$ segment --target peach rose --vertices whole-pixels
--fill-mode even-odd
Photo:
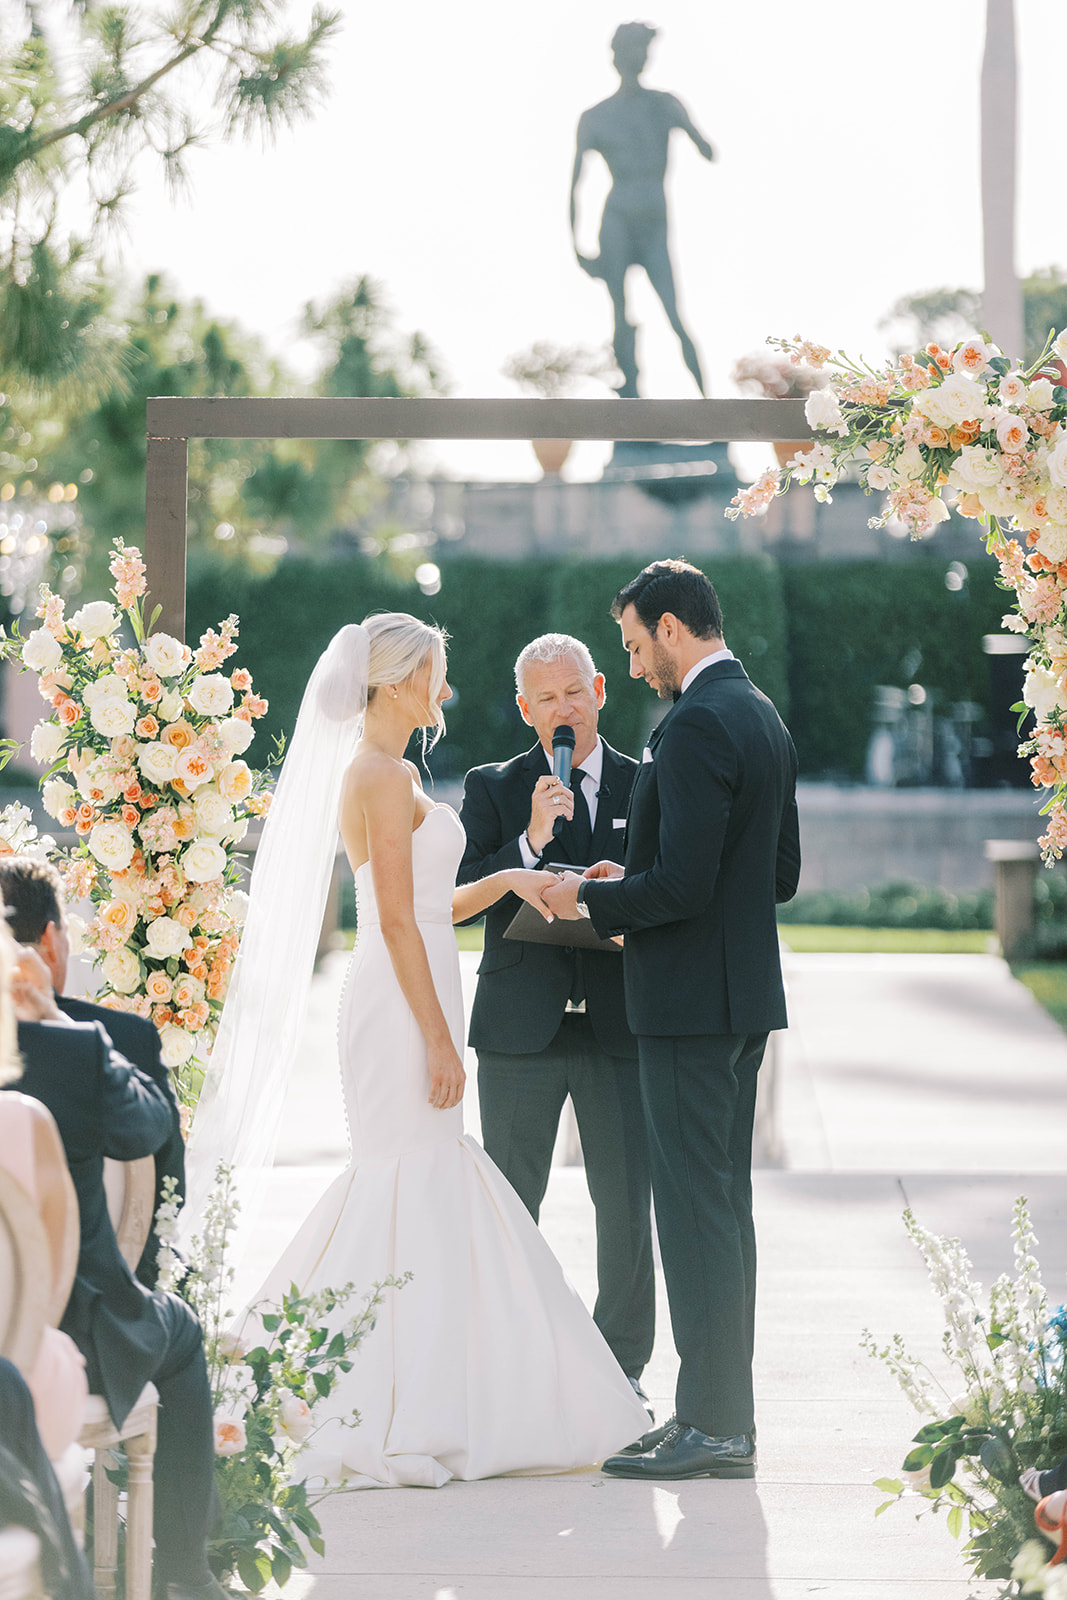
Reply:
[[[81,709],[75,700],[65,697],[56,709],[59,722],[63,727],[70,727],[80,719]]]
[[[249,669],[236,669],[231,673],[230,682],[235,692],[244,693],[250,690],[252,686],[252,678]]]
[[[171,996],[173,986],[172,981],[166,973],[161,971],[153,971],[148,976],[145,983],[146,992],[150,1001],[159,1006],[164,1006]]]
[[[133,927],[137,920],[136,910],[129,901],[122,899],[113,899],[104,906],[99,914],[101,921],[120,933],[127,934]]]
[[[155,740],[159,732],[159,723],[154,716],[149,715],[139,719],[135,726],[135,731],[139,738],[146,740]]]
[[[180,750],[184,749],[192,743],[195,736],[193,728],[187,721],[181,719],[168,725],[163,731],[161,737],[163,742]]]
[[[251,771],[245,762],[239,760],[228,763],[218,774],[217,784],[220,795],[230,804],[237,804],[246,799],[251,792],[253,779]]]

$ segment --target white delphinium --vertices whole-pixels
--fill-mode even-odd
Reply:
[[[181,1203],[177,1196],[177,1179],[172,1175],[167,1175],[162,1182],[163,1198],[156,1212],[155,1226],[159,1245],[157,1255],[157,1288],[162,1291],[176,1292],[188,1269],[173,1247]]]

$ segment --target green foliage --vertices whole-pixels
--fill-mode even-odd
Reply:
[[[309,113],[324,92],[324,53],[340,17],[316,6],[302,35],[281,34],[276,0],[187,0],[154,14],[129,4],[39,6],[10,4],[0,51],[0,296],[4,317],[1,344],[6,384],[24,391],[80,394],[92,402],[118,375],[122,340],[100,320],[103,303],[97,282],[100,236],[133,188],[137,161],[153,151],[172,182],[183,181],[185,152],[208,139],[239,131],[273,131]],[[213,128],[198,128],[182,96],[187,86],[218,111]],[[89,214],[88,228],[64,224],[68,207],[73,218]]]
[[[1007,599],[996,586],[994,565],[977,549],[964,591],[946,590],[942,565],[935,561],[893,565],[869,561],[782,566],[781,573],[789,631],[790,725],[804,776],[862,777],[876,684],[902,686],[917,680],[934,696],[935,711],[943,711],[955,701],[988,702],[988,664],[980,646],[982,635],[999,630]]]
[[[941,889],[907,881],[899,881],[851,892],[827,891],[803,893],[778,909],[778,921],[783,924],[901,929],[983,930],[993,927],[993,892],[989,890],[956,895]]]
[[[897,300],[879,326],[884,329],[903,324],[904,338],[893,341],[898,350],[919,348],[932,341],[949,348],[962,338],[979,331],[982,319],[982,296],[977,290],[942,288],[924,293],[905,296]],[[1058,332],[1067,326],[1067,275],[1061,267],[1051,265],[1033,273],[1022,281],[1024,332],[1024,352],[1005,352],[1009,358],[1029,365],[1042,354],[1050,329]]]

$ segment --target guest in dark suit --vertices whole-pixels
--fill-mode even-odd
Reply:
[[[568,1093],[574,1106],[597,1225],[598,1295],[593,1318],[642,1398],[638,1380],[651,1352],[655,1327],[647,1144],[639,1092],[635,1040],[626,1024],[620,955],[504,939],[504,933],[521,903],[509,894],[485,914],[485,943],[470,1026],[470,1045],[478,1051],[478,1087],[484,1146],[537,1221],[546,1186],[561,1112]],[[531,750],[507,762],[473,769],[466,777],[461,819],[468,838],[458,882],[472,881],[503,868],[560,860],[584,866],[594,859],[621,857],[623,821],[637,763],[613,750],[597,733],[598,714],[605,701],[604,681],[583,642],[565,635],[548,634],[526,646],[515,665],[519,710],[539,739]],[[552,735],[560,724],[574,728],[572,790],[552,775]],[[557,817],[564,820],[558,838],[552,835]]]
[[[149,1291],[135,1279],[121,1256],[108,1215],[103,1179],[104,1157],[130,1161],[155,1152],[168,1136],[172,1112],[165,1094],[149,1077],[118,1055],[100,1024],[73,1022],[56,1008],[47,969],[33,948],[24,946],[12,983],[23,1072],[3,1085],[39,1099],[51,1111],[59,1129],[78,1200],[81,1246],[73,1289],[61,1325],[85,1355],[91,1388],[105,1397],[112,1420],[121,1426],[146,1382],[154,1382],[160,1397],[154,1479],[154,1585],[165,1600],[222,1600],[223,1592],[207,1566],[206,1543],[215,1512],[213,1414],[201,1328],[191,1309],[177,1295]]]
[[[13,856],[0,860],[0,893],[9,913],[9,925],[18,944],[34,946],[48,968],[60,1011],[75,1021],[101,1023],[119,1053],[148,1075],[164,1094],[170,1111],[167,1136],[155,1154],[156,1182],[153,1219],[164,1196],[163,1182],[168,1176],[175,1180],[177,1198],[185,1199],[185,1149],[178,1106],[169,1073],[162,1061],[158,1029],[147,1019],[63,995],[69,957],[69,944],[60,878],[51,863],[26,857]],[[135,1271],[138,1279],[152,1289],[158,1280],[158,1237],[153,1223]]]
[[[635,675],[674,703],[650,738],[632,796],[623,871],[605,862],[587,879],[568,878],[545,893],[545,903],[559,915],[587,914],[600,935],[624,934],[627,1015],[639,1042],[641,1088],[648,1122],[657,1226],[680,1367],[674,1420],[604,1464],[612,1475],[663,1478],[753,1476],[756,1461],[751,1370],[754,1320],[756,1255],[751,1200],[751,1147],[757,1077],[769,1032],[787,1025],[774,906],[796,893],[800,861],[794,746],[776,711],[725,646],[719,602],[706,576],[683,561],[653,563],[619,593],[612,607]]]

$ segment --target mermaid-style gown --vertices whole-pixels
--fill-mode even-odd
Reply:
[[[451,1478],[470,1480],[505,1474],[550,1474],[594,1463],[641,1435],[648,1427],[646,1412],[521,1201],[478,1144],[463,1133],[462,1106],[443,1111],[431,1107],[424,1040],[396,979],[378,921],[371,872],[368,864],[356,871],[359,935],[341,1000],[338,1043],[353,1159],[319,1201],[256,1298],[276,1297],[294,1281],[304,1293],[354,1282],[360,1291],[391,1275],[413,1274],[400,1291],[388,1290],[374,1327],[316,1417],[329,1416],[297,1463],[298,1475],[365,1487],[395,1485],[441,1486]],[[463,1051],[463,1005],[451,901],[465,837],[454,810],[438,805],[413,834],[415,911],[438,995],[458,1051]],[[357,1428],[344,1425],[355,1407],[362,1416]]]

